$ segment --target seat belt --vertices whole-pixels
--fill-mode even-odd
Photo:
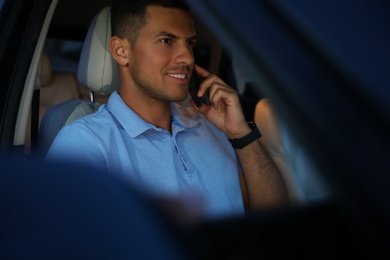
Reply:
[[[40,94],[40,90],[39,88],[35,90],[34,89],[32,101],[31,116],[31,153],[34,154],[37,150],[38,139],[39,125],[39,114]]]

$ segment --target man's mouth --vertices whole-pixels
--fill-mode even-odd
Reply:
[[[172,74],[168,73],[168,77],[169,76],[180,79],[184,79],[188,76],[185,74]]]

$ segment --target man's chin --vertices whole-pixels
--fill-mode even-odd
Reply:
[[[189,102],[190,98],[191,98],[189,94],[184,97],[181,97],[177,98],[173,101],[172,102],[183,104],[189,104]]]

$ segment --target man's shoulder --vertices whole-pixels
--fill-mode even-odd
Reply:
[[[102,104],[97,111],[93,113],[77,119],[70,125],[75,125],[79,127],[82,126],[100,126],[106,124],[111,125],[114,120],[113,116],[111,115],[107,109],[107,104]]]
[[[84,155],[83,157],[89,157],[85,154],[94,154],[96,157],[100,147],[105,145],[109,142],[105,138],[110,130],[116,127],[110,115],[104,107],[101,107],[95,112],[75,120],[70,124],[63,127],[56,136],[49,150],[48,157],[63,157],[64,154],[71,157],[74,155],[80,156],[81,150]]]
[[[63,138],[64,136],[68,137],[72,137],[73,139],[84,138],[87,136],[93,136],[100,135],[106,133],[111,129],[117,128],[115,120],[105,107],[103,104],[97,111],[91,114],[82,117],[75,120],[71,123],[67,125],[62,128],[58,135]]]

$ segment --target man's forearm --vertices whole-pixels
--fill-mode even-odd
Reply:
[[[249,206],[251,210],[273,207],[282,205],[288,203],[288,196],[285,183],[282,177],[274,163],[266,151],[258,140],[257,140],[240,149],[236,149],[236,152],[242,167],[243,171]]]

